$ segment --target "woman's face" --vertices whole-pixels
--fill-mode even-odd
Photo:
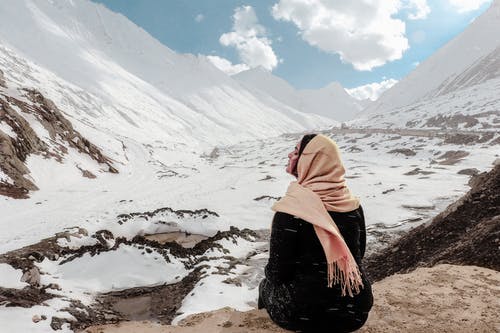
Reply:
[[[295,147],[288,155],[289,160],[286,168],[286,172],[296,177],[297,177],[297,164],[299,156],[300,142],[300,140]]]

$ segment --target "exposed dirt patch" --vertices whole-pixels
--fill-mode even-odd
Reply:
[[[457,174],[473,176],[475,176],[479,174],[479,170],[475,168],[466,168],[468,169],[463,169],[457,172]]]
[[[430,171],[426,171],[419,168],[416,168],[408,172],[404,173],[404,175],[418,175],[420,174],[425,175],[434,174],[435,172]]]
[[[401,154],[407,156],[415,156],[416,154],[416,152],[410,149],[406,148],[400,148],[398,149],[394,149],[388,152],[390,154]]]
[[[78,169],[82,172],[82,176],[90,179],[95,179],[96,177],[93,173],[87,170],[80,168],[82,167],[77,166]]]
[[[108,172],[115,173],[119,172],[112,166],[112,160],[104,155],[99,148],[90,142],[74,129],[71,123],[56,106],[51,100],[47,99],[37,90],[24,89],[20,91],[28,101],[22,100],[0,93],[0,122],[5,123],[15,135],[12,137],[0,130],[0,168],[12,181],[12,185],[4,182],[0,184],[0,195],[10,196],[14,198],[27,198],[29,192],[38,189],[34,183],[24,176],[30,172],[24,163],[30,154],[37,154],[47,158],[53,158],[58,161],[62,162],[62,157],[68,153],[68,147],[74,148],[81,153],[85,154],[98,163],[106,166]],[[25,117],[29,115],[40,123],[47,132],[48,138],[40,138]],[[84,177],[96,177],[88,171],[80,169]]]
[[[170,242],[175,242],[185,248],[192,248],[201,241],[206,239],[209,237],[202,235],[195,234],[191,234],[184,232],[172,232],[168,233],[153,234],[144,236],[147,240],[154,241],[163,244]]]
[[[479,124],[479,120],[475,116],[465,115],[458,113],[450,116],[440,115],[429,118],[423,126],[429,127],[452,128],[457,129],[462,123],[464,128],[469,128]]]
[[[259,180],[260,181],[266,181],[276,179],[275,177],[268,175],[266,175],[266,177]]]
[[[175,215],[178,218],[198,218],[205,219],[211,216],[216,217],[220,217],[217,213],[207,209],[191,210],[175,210],[169,207],[163,207],[150,212],[138,212],[125,214],[121,214],[117,216],[119,225],[136,218],[148,220],[155,217],[160,216],[171,214]]]
[[[0,287],[0,306],[5,306],[10,307],[12,306],[28,308],[33,306],[38,305],[47,300],[57,296],[47,293],[45,288],[41,289],[26,287],[22,289],[14,289],[4,288]]]
[[[469,152],[458,150],[460,151],[448,151],[436,158],[438,164],[445,165],[452,165],[456,164],[466,157],[471,154]]]
[[[281,199],[281,197],[277,197],[265,195],[262,195],[264,196],[257,197],[253,199],[254,201],[269,200],[276,200],[276,201]]]
[[[472,145],[480,141],[480,135],[470,134],[449,134],[445,136],[443,143],[446,144],[467,145]]]
[[[489,141],[489,145],[500,145],[500,136],[498,136],[498,137],[490,142]]]
[[[6,88],[7,87],[6,84],[4,77],[3,71],[1,69],[0,71],[0,87]]]
[[[363,150],[357,146],[352,146],[346,149],[349,152],[357,153],[358,152],[362,152]]]
[[[4,182],[0,182],[0,195],[7,196],[16,199],[24,199],[29,198],[29,190],[25,188],[16,187],[15,185]]]

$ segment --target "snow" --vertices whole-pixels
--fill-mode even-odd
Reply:
[[[317,90],[296,90],[290,84],[261,67],[257,67],[231,76],[255,94],[259,95],[263,99],[271,97],[275,100],[288,105],[297,110],[305,112],[318,114],[339,121],[350,120],[365,107],[358,101],[347,93],[343,87],[337,82],[332,83],[325,87]]]
[[[1,121],[0,122],[0,131],[2,131],[9,136],[13,138],[17,138],[17,135],[13,130],[8,124]]]
[[[212,160],[187,147],[174,150],[162,145],[147,147],[124,139],[129,163],[120,166],[120,175],[97,172],[98,179],[85,179],[74,165],[74,156],[69,154],[64,164],[35,155],[27,158],[32,178],[41,190],[31,193],[31,198],[24,200],[2,200],[1,246],[0,253],[30,244],[70,227],[78,226],[86,228],[90,234],[102,229],[109,229],[116,237],[123,236],[130,239],[137,235],[177,231],[184,231],[197,234],[212,235],[233,225],[239,228],[268,229],[273,214],[270,208],[273,200],[253,200],[264,195],[275,197],[282,196],[292,177],[283,172],[287,154],[299,136],[247,142],[219,149],[219,157]],[[363,139],[364,134],[346,136],[341,134],[333,136],[341,148],[347,173],[347,183],[360,198],[369,218],[368,224],[395,224],[421,214],[401,207],[419,204],[424,198],[436,206],[429,214],[439,211],[443,206],[439,197],[449,196],[444,202],[449,202],[467,190],[468,176],[456,174],[461,169],[474,167],[481,171],[487,170],[496,157],[495,149],[477,149],[473,146],[443,145],[440,138],[425,138],[425,147],[420,148],[414,137],[409,135],[396,140],[389,140],[394,134],[375,133]],[[137,216],[122,224],[117,223],[117,215],[135,212],[150,212],[163,207],[194,210],[205,208],[219,215],[208,215],[205,219],[195,215],[182,217],[165,211],[146,219]],[[437,153],[441,154],[450,150],[465,150],[471,154],[455,165],[443,166],[431,163]],[[387,153],[401,147],[412,148],[417,154],[408,158]],[[428,175],[403,175],[417,167],[435,173]],[[361,152],[349,151],[350,146],[356,146]],[[14,231],[9,226],[15,223],[17,227]],[[354,138],[358,141],[354,143],[346,142]],[[441,188],[440,194],[435,192],[434,188]],[[381,194],[390,188],[395,191]],[[263,181],[268,175],[271,179]],[[168,172],[174,170],[177,175]],[[15,221],[27,221],[20,224]]]
[[[351,126],[360,127],[395,128],[405,128],[410,127],[415,128],[440,129],[455,129],[467,131],[498,131],[498,123],[500,120],[500,98],[497,93],[500,89],[500,76],[482,83],[456,91],[451,91],[446,94],[412,104],[402,107],[389,110],[382,110],[370,112],[366,111],[356,119],[346,123]],[[438,116],[449,117],[454,115],[461,115],[472,116],[478,119],[477,123],[471,126],[463,122],[457,126],[444,124],[439,127],[434,126],[426,122]]]
[[[140,142],[168,141],[183,142],[194,146],[233,143],[238,141],[279,135],[287,131],[302,131],[314,128],[323,128],[335,124],[333,120],[315,115],[302,113],[285,104],[274,101],[270,104],[243,88],[239,83],[216,68],[203,56],[184,55],[176,54],[121,15],[112,12],[103,6],[86,0],[67,2],[30,1],[26,0],[18,1],[9,0],[0,3],[0,62],[7,80],[22,86],[34,86],[51,99],[72,118],[79,121],[74,125],[80,130],[84,123],[109,133],[133,138]]]
[[[195,286],[192,292],[184,299],[178,312],[182,313],[173,319],[172,323],[174,325],[184,318],[192,314],[209,311],[226,307],[231,307],[240,311],[247,311],[256,308],[255,304],[250,303],[249,300],[255,301],[258,296],[258,292],[257,288],[250,288],[245,285],[239,286],[221,282],[232,277],[236,277],[248,267],[239,265],[229,276],[223,275],[213,274],[201,279]]]
[[[92,256],[87,253],[80,257],[66,263],[62,263],[63,258],[53,261],[46,259],[38,265],[42,274],[42,284],[57,283],[62,290],[58,294],[74,297],[79,294],[82,299],[93,300],[85,295],[143,286],[152,286],[161,284],[178,282],[188,273],[183,264],[173,256],[169,256],[170,263],[160,254],[155,251],[149,253],[143,249],[128,245],[120,244],[117,249],[105,252]]]
[[[4,182],[9,183],[12,181],[10,177],[7,175],[1,170],[0,171],[0,182]]]
[[[21,282],[21,278],[23,274],[22,270],[16,269],[9,265],[10,264],[0,263],[0,287],[5,288],[10,288],[21,289],[28,285],[27,283]]]
[[[2,325],[2,331],[11,333],[23,332],[38,333],[53,332],[51,325],[51,319],[54,315],[60,318],[67,318],[71,320],[77,320],[67,312],[61,310],[70,305],[69,302],[56,298],[44,301],[44,305],[36,305],[29,308],[17,307],[10,307],[0,306],[0,322]],[[69,324],[62,325],[62,329],[56,332],[67,333],[74,332],[69,328]],[[32,320],[34,316],[46,316],[47,318],[36,323]]]

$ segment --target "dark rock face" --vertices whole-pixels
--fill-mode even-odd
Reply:
[[[496,165],[491,171],[482,173],[471,178],[469,183],[471,190],[459,200],[451,205],[443,212],[436,216],[430,224],[417,227],[408,233],[384,250],[371,256],[365,260],[366,269],[373,280],[377,281],[395,273],[406,273],[420,267],[429,267],[441,263],[469,265],[476,265],[500,271],[500,257],[499,253],[500,241],[500,165]]]
[[[0,70],[0,87],[4,87],[5,89],[6,85],[5,83],[3,71]]]
[[[9,177],[11,181],[0,181],[0,194],[16,198],[28,198],[29,191],[38,190],[37,186],[31,181],[24,177],[29,171],[25,164],[27,157],[31,154],[38,154],[46,158],[55,158],[59,163],[63,161],[63,156],[68,153],[68,147],[74,148],[81,153],[89,155],[96,163],[107,165],[107,171],[113,173],[119,172],[113,167],[111,160],[102,153],[100,149],[83,137],[64,116],[54,103],[35,90],[22,89],[18,91],[25,96],[23,100],[7,95],[0,89],[0,122],[11,128],[12,133],[8,134],[0,129],[0,170]],[[26,119],[27,115],[37,120],[48,133],[50,139],[45,141],[39,137]],[[2,72],[0,73],[0,87],[6,87]],[[83,176],[91,178],[91,172],[82,170]]]

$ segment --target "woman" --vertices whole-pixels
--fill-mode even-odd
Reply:
[[[274,322],[285,329],[304,332],[351,332],[361,327],[366,321],[373,302],[371,287],[361,263],[365,251],[366,233],[363,212],[358,199],[351,194],[344,181],[345,172],[337,145],[325,135],[305,135],[288,157],[287,172],[295,176],[297,181],[291,183],[285,196],[273,205],[272,209],[276,212],[272,225],[269,260],[265,268],[265,277],[259,287],[259,308],[265,308]]]

